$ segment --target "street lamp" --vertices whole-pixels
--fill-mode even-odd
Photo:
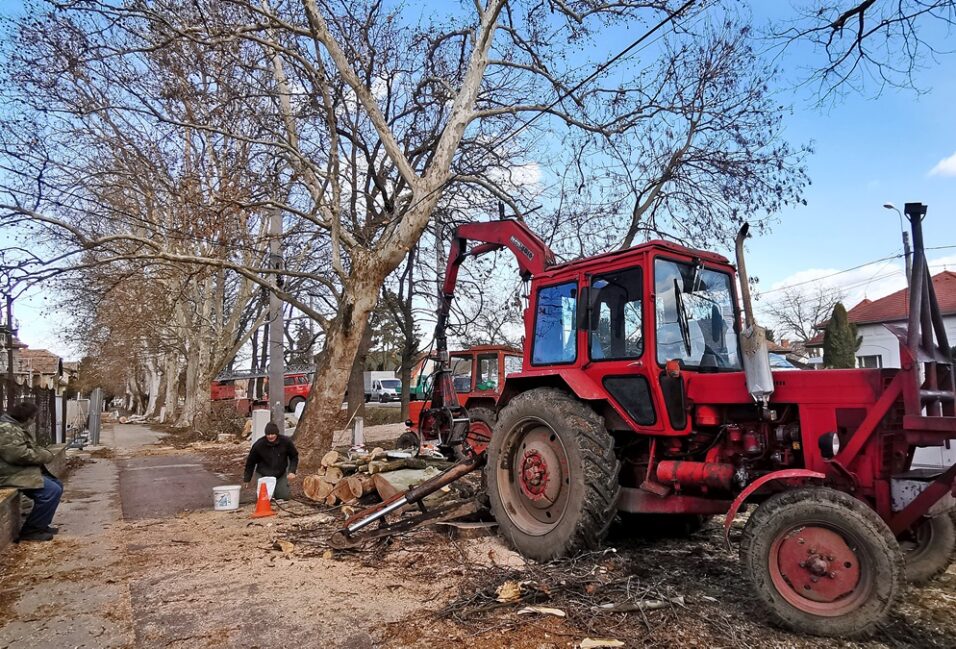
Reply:
[[[884,208],[893,210],[897,212],[899,218],[904,250],[906,277],[908,288],[911,284],[912,269],[911,266],[911,251],[910,247],[909,232],[903,227],[903,216],[899,209],[892,203],[888,202],[883,204]]]

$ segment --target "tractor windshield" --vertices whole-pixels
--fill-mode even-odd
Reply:
[[[677,262],[665,259],[656,259],[655,265],[657,360],[662,365],[669,360],[680,360],[683,366],[700,369],[741,369],[737,340],[734,329],[735,315],[731,278],[729,274],[708,269],[699,264]]]

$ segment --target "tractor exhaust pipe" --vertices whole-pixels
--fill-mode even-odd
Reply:
[[[744,241],[748,236],[749,224],[745,223],[740,229],[736,237],[736,255],[745,319],[744,326],[739,334],[739,338],[746,381],[748,391],[756,402],[760,404],[765,418],[770,419],[769,400],[774,390],[773,378],[769,360],[769,350],[766,337],[766,330],[755,323],[749,284],[744,255]]]
[[[746,269],[744,251],[744,242],[748,235],[749,231],[749,223],[744,223],[738,232],[735,242],[736,254],[736,258],[741,289],[741,294],[745,316],[745,326],[750,327],[754,325],[754,318],[749,283],[749,276]]]

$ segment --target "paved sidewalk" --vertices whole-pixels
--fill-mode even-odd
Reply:
[[[148,428],[136,425],[105,426],[101,436],[102,445],[116,454],[114,458],[100,456],[76,469],[66,480],[64,496],[53,523],[61,529],[53,543],[27,543],[10,547],[3,555],[4,567],[16,565],[17,577],[3,580],[0,609],[0,649],[38,648],[43,649],[80,648],[101,649],[140,646],[134,635],[134,616],[129,583],[129,556],[137,549],[127,547],[124,521],[148,518],[165,519],[190,510],[209,508],[211,501],[211,487],[222,481],[203,467],[200,456],[185,454],[163,455],[141,454],[162,436]],[[102,575],[111,575],[103,582]]]
[[[118,499],[118,468],[111,459],[100,458],[78,468],[67,478],[63,499],[53,522],[61,529],[56,539],[48,543],[24,543],[7,549],[3,562],[16,563],[20,577],[15,584],[4,583],[3,599],[14,602],[0,619],[0,648],[24,648],[31,647],[57,649],[68,647],[98,649],[133,646],[133,639],[128,588],[121,576],[124,572],[125,551],[116,528],[121,521],[121,511]],[[107,583],[98,582],[92,588],[88,578],[105,573],[116,573],[117,578]],[[107,445],[114,443],[111,430],[105,429],[101,440]]]

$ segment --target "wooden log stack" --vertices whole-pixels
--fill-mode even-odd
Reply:
[[[344,511],[351,511],[362,499],[374,494],[383,500],[397,492],[395,482],[383,478],[381,474],[405,470],[423,470],[429,467],[434,467],[439,470],[447,468],[452,463],[418,458],[396,459],[388,459],[383,448],[375,448],[368,453],[349,457],[333,450],[323,456],[320,469],[314,474],[305,476],[303,480],[303,493],[310,500],[331,506],[342,505]],[[416,483],[411,479],[409,486]]]

